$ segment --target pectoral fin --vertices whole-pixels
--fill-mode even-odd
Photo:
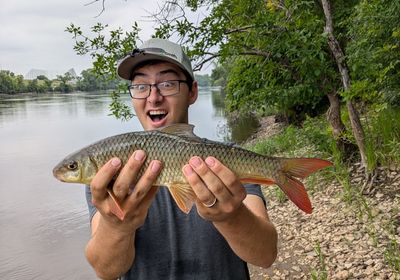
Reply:
[[[172,183],[167,186],[173,198],[174,199],[178,206],[184,213],[188,214],[190,211],[193,205],[196,198],[196,196],[193,190],[189,184],[181,183]]]
[[[112,201],[110,204],[110,211],[117,217],[122,221],[124,219],[125,215],[117,199],[111,190],[107,190],[108,193],[112,199]]]

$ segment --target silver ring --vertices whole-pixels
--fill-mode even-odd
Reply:
[[[205,207],[210,208],[215,205],[217,201],[216,197],[214,197],[214,201],[211,203],[210,204],[202,203]]]

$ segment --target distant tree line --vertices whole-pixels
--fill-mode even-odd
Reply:
[[[24,79],[23,75],[17,75],[8,70],[0,70],[0,93],[8,94],[29,93],[59,92],[66,93],[74,91],[91,91],[113,89],[118,81],[110,79],[106,76],[101,77],[95,76],[90,68],[82,71],[79,77],[75,78],[68,72],[62,75],[57,75],[56,79],[48,79],[45,75],[40,75],[31,80]]]
[[[111,79],[108,75],[98,76],[93,73],[92,69],[86,69],[81,72],[81,76],[74,78],[68,72],[63,75],[59,75],[54,79],[50,80],[45,75],[39,75],[36,79],[30,80],[24,79],[23,75],[17,75],[10,71],[6,70],[0,70],[0,93],[10,94],[25,93],[34,93],[57,92],[67,93],[74,91],[84,91],[88,92],[100,90],[107,90],[116,88],[118,83],[118,79]],[[211,78],[208,74],[204,75],[196,75],[196,79],[200,87],[204,87],[211,86],[213,83]]]

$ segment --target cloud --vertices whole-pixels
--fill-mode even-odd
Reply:
[[[157,0],[106,1],[106,9],[100,16],[96,17],[101,10],[101,3],[97,2],[87,6],[84,5],[91,1],[73,0],[22,0],[14,1],[0,0],[0,54],[0,69],[10,70],[17,74],[25,74],[32,68],[42,69],[62,72],[74,67],[77,73],[90,67],[90,57],[77,56],[73,50],[74,42],[70,34],[65,31],[66,27],[73,23],[88,32],[92,26],[98,22],[106,23],[113,29],[120,26],[126,30],[132,26],[134,21],[138,21],[143,30],[140,34],[146,40],[153,32],[152,23],[146,21],[147,11],[155,11]]]

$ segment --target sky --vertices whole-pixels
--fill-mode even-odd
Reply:
[[[41,69],[61,75],[73,67],[78,75],[83,70],[91,67],[91,61],[89,55],[79,56],[73,50],[74,41],[70,33],[64,31],[71,23],[82,28],[84,32],[89,33],[90,27],[99,22],[109,25],[111,30],[120,27],[128,31],[136,20],[142,30],[139,34],[140,39],[145,40],[149,39],[153,32],[154,23],[149,18],[150,12],[156,12],[158,7],[157,0],[106,0],[105,5],[105,10],[100,16],[96,17],[102,9],[101,1],[86,5],[95,0],[0,0],[0,70],[9,70],[15,74],[24,75],[31,69]]]

